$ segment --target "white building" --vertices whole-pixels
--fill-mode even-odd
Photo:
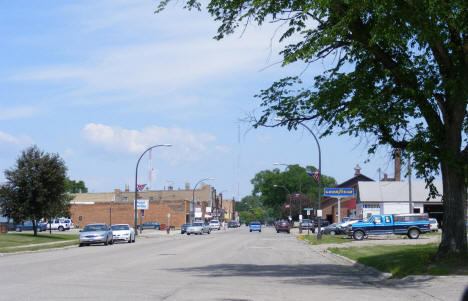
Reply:
[[[356,215],[362,218],[367,218],[375,214],[395,214],[410,213],[409,196],[410,195],[408,182],[396,181],[382,181],[378,182],[358,182],[358,195],[356,205]],[[427,213],[441,221],[443,212],[442,198],[439,196],[428,199],[429,195],[429,188],[426,188],[426,182],[411,182],[411,193],[413,205],[413,213]],[[439,194],[443,195],[442,182],[433,182],[434,186],[436,187]]]

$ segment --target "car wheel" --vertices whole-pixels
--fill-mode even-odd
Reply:
[[[356,240],[362,240],[365,236],[364,232],[360,230],[358,230],[353,233],[353,238]]]
[[[411,239],[416,239],[418,238],[420,233],[419,232],[417,229],[411,229],[410,231],[409,229],[408,236]]]
[[[64,231],[64,227],[63,226],[59,226],[58,229],[60,231]]]
[[[187,232],[187,235],[189,235],[191,234]]]
[[[336,232],[332,230],[331,232],[330,230],[330,235],[335,235],[336,233]]]
[[[261,230],[258,231],[261,232]]]
[[[107,239],[106,240],[104,243],[104,244],[106,247],[109,243]]]
[[[209,235],[211,232],[211,230],[209,230],[208,233]]]
[[[252,230],[249,231],[252,232]]]
[[[287,233],[290,234],[290,230],[288,230]]]
[[[278,233],[281,231],[277,230],[277,234]]]

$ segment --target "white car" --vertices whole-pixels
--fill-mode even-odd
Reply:
[[[195,223],[191,224],[188,226],[186,231],[187,235],[193,234],[197,234],[202,235],[203,233],[207,233],[210,234],[211,230],[210,226],[206,223],[202,222],[193,222]]]
[[[211,230],[220,230],[221,226],[220,222],[218,221],[220,220],[211,220],[209,225]]]
[[[111,226],[112,231],[113,235],[113,240],[116,241],[125,241],[129,243],[135,242],[135,230],[128,224],[116,224]]]
[[[438,232],[439,226],[438,228],[438,223],[437,219],[433,218],[429,218],[430,226],[431,233],[432,232]]]

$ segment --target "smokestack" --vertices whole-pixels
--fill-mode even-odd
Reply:
[[[394,153],[394,167],[395,171],[394,180],[396,181],[400,181],[401,179],[401,159],[400,157],[401,153],[400,149],[396,149]]]
[[[356,165],[355,169],[354,167],[355,172],[354,175],[356,176],[360,175],[360,171],[361,169],[359,165]]]
[[[185,190],[190,190],[190,183],[186,182],[185,185]]]
[[[129,186],[127,183],[125,186],[125,192],[129,192]]]

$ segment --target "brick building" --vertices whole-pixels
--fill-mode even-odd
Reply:
[[[194,200],[194,206],[203,213],[202,218],[205,218],[206,207],[209,207],[216,194],[216,190],[209,185],[201,183],[200,188],[195,190],[190,189],[190,185],[186,182],[185,189],[174,190],[170,185],[167,190],[147,190],[138,192],[138,199],[144,199],[149,200],[149,209],[144,211],[143,221],[156,221],[162,224],[168,224],[168,212],[171,217],[170,222],[171,226],[179,227],[190,219],[192,197]],[[85,224],[102,222],[108,224],[127,223],[133,226],[134,220],[134,192],[130,192],[127,185],[125,192],[115,188],[114,192],[96,193],[83,193],[75,194],[70,208],[71,216],[75,224],[82,228]]]

